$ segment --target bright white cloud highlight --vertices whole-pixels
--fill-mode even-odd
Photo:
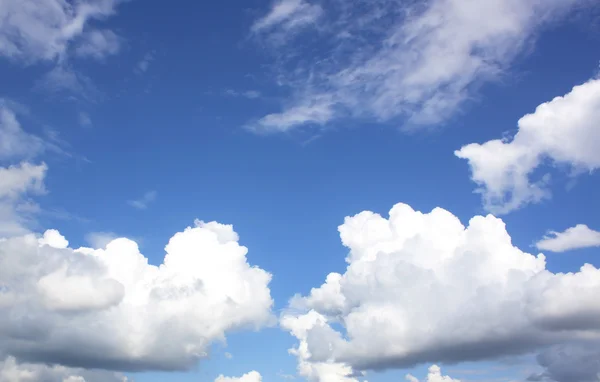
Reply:
[[[563,252],[571,250],[592,247],[600,247],[600,232],[590,229],[587,225],[581,224],[576,225],[576,226],[569,228],[563,232],[557,232],[551,231],[548,236],[545,237],[536,243],[536,247],[541,250],[545,250],[555,252]]]
[[[592,172],[600,167],[600,151],[597,146],[600,141],[600,79],[592,79],[585,83],[575,87],[565,95],[539,105],[533,113],[524,116],[518,122],[518,131],[512,140],[492,140],[482,144],[472,143],[455,152],[458,157],[468,160],[471,169],[473,181],[479,185],[477,192],[482,194],[483,202],[486,209],[497,214],[507,213],[530,203],[534,203],[550,196],[550,192],[547,186],[549,174],[533,179],[533,171],[546,164],[570,166],[575,172]]]
[[[473,361],[534,351],[553,344],[600,337],[600,303],[596,297],[600,291],[600,270],[589,264],[582,266],[579,272],[566,274],[552,273],[545,269],[545,257],[541,254],[535,256],[514,247],[502,221],[490,215],[473,217],[466,228],[451,212],[438,208],[428,213],[421,213],[404,204],[397,204],[390,212],[388,219],[369,211],[347,218],[339,228],[342,243],[349,249],[345,274],[331,273],[322,286],[312,289],[308,296],[296,296],[291,300],[289,310],[282,315],[281,325],[300,341],[292,351],[299,359],[299,373],[315,381],[356,381],[351,376],[362,370],[407,367],[420,363]]]
[[[277,56],[286,58],[277,73],[277,79],[290,87],[293,96],[281,112],[264,116],[252,125],[254,130],[261,132],[280,132],[306,125],[322,125],[339,118],[358,116],[382,121],[401,120],[409,126],[437,124],[448,120],[472,94],[472,90],[483,82],[495,80],[504,72],[541,27],[569,12],[576,4],[587,5],[588,0],[487,0],[436,0],[425,2],[409,2],[397,0],[351,1],[323,1],[324,10],[317,27],[311,29],[319,32],[318,45],[304,43],[290,46],[290,51],[277,46]],[[298,0],[278,2],[268,15],[254,23],[253,30],[283,23],[305,2]],[[277,41],[293,41],[282,36]],[[286,28],[279,28],[278,32],[284,35]],[[314,98],[329,101],[314,103]]]
[[[48,231],[41,239],[31,234],[0,241],[0,354],[13,356],[23,362],[58,364],[71,367],[98,368],[113,370],[184,369],[192,366],[207,353],[212,342],[224,341],[227,331],[258,327],[270,323],[272,302],[268,285],[272,275],[247,263],[247,249],[238,244],[238,237],[232,226],[198,221],[196,225],[174,235],[165,248],[166,254],[162,265],[154,266],[140,253],[135,242],[125,239],[114,240],[103,249],[80,248],[75,250],[67,247],[68,243],[57,231]]]
[[[71,42],[79,38],[90,20],[106,17],[113,13],[118,0],[86,0],[73,3],[63,0],[3,0],[0,6],[0,54],[13,60],[23,61],[29,63],[42,60],[62,59],[66,57]],[[98,47],[103,45],[96,37],[95,52],[99,51]],[[113,44],[104,45],[105,49]]]
[[[451,378],[452,377],[442,375],[440,366],[433,365],[429,367],[427,376],[424,382],[460,382],[460,380]],[[410,374],[406,375],[406,380],[410,382],[419,382],[419,379]]]
[[[262,382],[262,378],[261,374],[255,371],[252,371],[240,377],[226,377],[222,375],[221,375],[215,379],[215,382]]]

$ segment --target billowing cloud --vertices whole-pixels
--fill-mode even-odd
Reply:
[[[424,382],[460,382],[460,380],[451,378],[452,377],[442,375],[441,369],[438,365],[433,365],[428,368],[428,373]],[[410,382],[419,382],[419,379],[410,374],[406,374],[406,380]]]
[[[268,15],[255,22],[253,31],[275,27],[277,41],[295,42],[301,40],[286,38],[300,31],[287,27],[289,20],[314,20],[319,16],[318,23],[292,23],[305,26],[300,30],[318,34],[318,40],[311,36],[300,43],[277,46],[276,53],[280,64],[276,77],[279,84],[287,85],[292,93],[282,111],[266,115],[251,124],[252,129],[261,132],[281,132],[307,125],[323,125],[340,118],[361,117],[382,121],[398,121],[409,126],[437,124],[449,119],[481,83],[497,79],[542,27],[568,13],[574,6],[592,4],[587,0],[488,0],[436,0],[425,2],[409,2],[398,0],[330,0],[321,2],[322,11],[311,10],[316,6],[300,0],[277,2]]]
[[[451,212],[438,208],[428,213],[421,213],[404,204],[398,204],[391,209],[388,219],[369,211],[345,219],[339,230],[342,242],[349,250],[346,273],[330,273],[321,287],[313,288],[307,296],[295,296],[281,319],[281,325],[299,340],[298,346],[291,350],[299,359],[299,373],[315,381],[354,381],[361,370],[408,367],[423,363],[475,361],[536,351],[554,344],[598,338],[600,334],[600,303],[596,297],[600,290],[600,271],[588,263],[575,273],[552,273],[547,270],[544,255],[532,255],[514,247],[502,221],[491,215],[473,217],[466,228]]]
[[[40,238],[30,234],[0,241],[0,354],[14,357],[20,362],[54,364],[72,367],[117,370],[169,370],[189,368],[206,355],[212,342],[224,340],[227,331],[248,328],[258,328],[270,322],[272,302],[268,285],[272,275],[247,263],[247,249],[238,244],[238,237],[232,227],[214,222],[206,223],[197,221],[196,225],[174,235],[165,248],[166,256],[160,266],[150,265],[133,241],[121,238],[110,242],[105,249],[69,248],[66,240],[56,231],[48,231]]]
[[[215,382],[261,382],[262,378],[261,374],[255,371],[252,371],[240,377],[226,377],[222,375],[221,375],[215,379]]]
[[[7,357],[4,361],[0,361],[0,382],[102,382],[126,382],[130,380],[122,375],[115,373],[103,371],[94,371],[69,368],[61,366],[50,366],[42,364],[21,363],[17,363],[14,357]]]
[[[118,0],[89,0],[79,1],[75,3],[62,0],[4,0],[0,8],[0,17],[3,21],[0,25],[0,55],[10,59],[30,63],[42,60],[64,59],[68,53],[70,43],[79,38],[90,20],[103,18],[113,13]]]
[[[600,378],[600,342],[596,341],[589,341],[576,344],[567,344],[553,347],[539,354],[537,358],[539,365],[543,367],[545,371],[531,375],[528,379],[529,381],[558,382],[597,382]]]
[[[600,129],[597,128],[600,123],[600,79],[593,79],[581,85],[574,87],[568,94],[539,105],[533,113],[525,115],[518,122],[518,131],[512,140],[502,139],[491,140],[482,144],[473,143],[463,147],[455,153],[459,158],[467,159],[471,168],[473,181],[479,185],[477,192],[482,194],[483,202],[486,209],[496,214],[507,213],[530,203],[538,202],[550,196],[548,186],[549,178],[548,174],[533,179],[533,171],[547,164],[568,166],[575,172],[591,172],[600,167],[600,152],[597,148],[597,142],[600,142]]]
[[[536,247],[541,250],[545,250],[555,252],[563,252],[576,249],[592,247],[600,247],[600,232],[590,229],[587,225],[581,224],[576,225],[576,226],[569,228],[563,232],[557,232],[551,231],[548,236],[545,237],[536,243]]]

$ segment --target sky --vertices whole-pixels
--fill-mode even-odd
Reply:
[[[0,382],[103,382],[107,381],[310,382],[598,382],[600,378],[600,177],[600,5],[594,0],[255,0],[240,2],[160,2],[153,0],[0,0]]]

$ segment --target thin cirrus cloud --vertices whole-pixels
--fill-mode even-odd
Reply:
[[[600,232],[590,229],[586,224],[579,224],[566,230],[563,232],[556,232],[552,231],[546,236],[535,244],[538,249],[554,252],[563,252],[578,249],[594,247],[600,247]]]
[[[144,210],[147,209],[150,204],[155,201],[157,196],[157,192],[155,191],[147,191],[141,198],[133,200],[129,200],[127,203],[131,206],[135,208],[140,210]]]
[[[30,234],[0,241],[0,278],[3,286],[0,290],[0,354],[12,356],[20,363],[43,364],[61,364],[65,367],[129,371],[152,370],[178,370],[190,368],[207,355],[212,343],[224,341],[226,333],[243,328],[259,328],[272,322],[270,287],[271,274],[247,262],[248,249],[239,244],[239,237],[230,225],[197,221],[194,225],[174,235],[165,248],[166,254],[162,266],[151,265],[139,251],[136,243],[127,239],[117,239],[108,244],[105,249],[69,248],[68,241],[55,230],[47,230],[42,237]]]
[[[289,42],[285,47],[278,46],[276,52],[283,62],[277,73],[278,81],[289,87],[292,94],[280,112],[268,114],[248,124],[248,128],[257,132],[282,132],[308,125],[324,126],[338,119],[348,117],[364,117],[384,122],[398,120],[410,127],[443,123],[453,116],[481,83],[498,79],[540,28],[565,15],[577,5],[591,3],[586,0],[493,0],[489,1],[437,0],[425,3],[394,0],[362,1],[331,0],[323,2],[319,24],[304,22],[316,20],[317,11],[312,11],[309,18],[304,10],[319,6],[302,0],[289,0],[274,3],[268,13],[253,24],[251,30]],[[294,44],[298,39],[285,38],[303,31],[319,32],[319,47],[306,42]],[[307,60],[323,47],[322,56]],[[310,49],[311,55],[303,54],[303,49]]]
[[[533,179],[533,171],[548,165],[565,165],[571,168],[575,174],[594,171],[600,167],[600,153],[596,144],[600,141],[600,131],[597,127],[600,122],[600,79],[591,79],[583,84],[576,86],[568,93],[538,106],[534,112],[523,117],[518,121],[518,131],[512,139],[495,139],[482,144],[471,143],[454,152],[456,156],[467,160],[471,169],[472,179],[479,187],[476,191],[481,194],[484,206],[488,211],[497,214],[504,214],[523,207],[528,204],[539,202],[551,196],[548,186],[550,181],[549,174]]]
[[[346,273],[330,273],[321,287],[314,287],[307,296],[295,295],[279,323],[298,340],[298,345],[289,351],[298,358],[298,373],[311,381],[330,380],[356,382],[362,371],[409,367],[428,362],[454,363],[494,359],[538,352],[545,354],[555,346],[573,345],[580,354],[590,354],[586,345],[598,335],[598,317],[600,306],[596,297],[600,290],[600,270],[589,264],[584,264],[578,272],[567,274],[548,272],[544,255],[532,255],[514,247],[502,221],[491,215],[473,217],[466,227],[450,212],[437,208],[428,213],[421,213],[404,204],[398,204],[390,210],[389,219],[368,211],[346,218],[339,230],[342,242],[349,250]],[[573,379],[558,379],[559,382],[573,382]],[[538,364],[547,368],[551,364],[542,362]]]

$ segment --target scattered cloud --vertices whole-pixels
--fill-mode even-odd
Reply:
[[[227,352],[225,352],[224,355],[226,359],[233,359],[233,355],[231,353]]]
[[[51,366],[43,364],[18,363],[14,357],[8,357],[0,363],[0,382],[32,382],[36,381],[51,382],[127,382],[131,380],[117,373],[102,371],[95,371],[69,368],[61,366]]]
[[[80,126],[88,128],[93,126],[93,124],[91,118],[89,114],[85,112],[80,112],[78,116],[78,119]]]
[[[85,240],[92,248],[97,249],[104,249],[108,244],[114,240],[120,237],[112,232],[91,232],[85,235]]]
[[[260,92],[255,90],[239,91],[231,89],[228,89],[224,91],[225,95],[233,97],[241,97],[251,99],[255,99],[260,97],[261,93]]]
[[[120,49],[121,39],[113,32],[109,30],[91,30],[83,35],[75,51],[78,56],[83,57],[90,57],[101,60],[110,55],[114,55],[118,53]]]
[[[222,375],[221,375],[215,379],[215,382],[262,382],[262,378],[261,374],[255,371],[252,371],[238,378],[236,377],[226,377]]]
[[[428,362],[453,363],[482,360],[546,350],[550,346],[583,341],[598,337],[600,306],[596,297],[600,290],[600,270],[589,264],[583,265],[579,272],[564,274],[547,271],[544,254],[534,256],[514,247],[502,221],[490,215],[473,217],[466,228],[451,212],[438,208],[428,213],[421,213],[404,204],[397,204],[390,212],[388,219],[369,211],[347,218],[339,228],[342,243],[349,248],[346,273],[329,273],[324,284],[311,290],[307,296],[295,296],[281,318],[280,325],[298,339],[299,345],[290,351],[298,358],[300,375],[316,381],[331,380],[354,382],[358,373],[364,370],[407,367]]]
[[[551,196],[548,187],[549,173],[536,179],[532,179],[534,171],[547,164],[554,165],[565,165],[572,168],[574,173],[591,172],[600,167],[600,152],[597,148],[597,144],[600,140],[600,131],[597,127],[600,122],[600,79],[593,79],[581,85],[574,87],[568,94],[539,105],[533,113],[525,115],[518,122],[518,131],[513,139],[496,139],[481,144],[473,143],[465,146],[455,152],[457,157],[468,160],[471,170],[473,181],[479,185],[477,192],[482,194],[484,208],[496,214],[505,214],[531,203],[536,203]]]
[[[428,368],[428,373],[424,382],[460,382],[460,380],[451,378],[451,377],[442,375],[440,366],[433,365]],[[405,379],[410,382],[419,382],[419,379],[410,374],[407,374]]]
[[[44,151],[45,147],[44,141],[40,138],[24,131],[17,119],[15,113],[0,101],[0,160],[5,160],[17,158],[32,158]]]
[[[344,117],[363,117],[381,121],[398,121],[408,128],[442,123],[452,117],[474,93],[481,83],[498,80],[514,59],[534,37],[540,28],[561,17],[578,4],[587,4],[587,0],[508,0],[477,1],[473,0],[435,0],[427,2],[409,2],[397,0],[351,1],[334,0],[323,3],[324,8],[298,0],[276,2],[267,15],[257,20],[251,28],[254,33],[274,29],[280,41],[291,41],[289,33],[300,33],[294,26],[309,26],[319,17],[318,26],[301,30],[319,33],[318,45],[304,42],[276,47],[278,65],[276,75],[277,81],[290,89],[292,95],[281,112],[270,114],[254,122],[254,130],[262,132],[281,132],[307,125],[323,125]],[[311,101],[320,98],[324,103]]]
[[[140,210],[144,210],[148,208],[149,204],[155,201],[157,196],[157,192],[155,191],[147,191],[140,199],[132,200],[128,201],[128,204],[133,207]]]
[[[134,70],[136,74],[140,75],[146,72],[148,69],[151,63],[155,58],[155,52],[153,51],[149,51],[151,52],[146,53],[142,59],[138,62]]]
[[[315,23],[319,18],[324,10],[317,4],[311,4],[304,0],[277,0],[272,5],[268,13],[254,22],[251,28],[252,33],[268,33],[272,38],[277,35],[277,40],[281,40],[290,33],[300,28],[308,26]]]
[[[563,232],[558,232],[552,231],[541,240],[536,243],[536,247],[541,250],[545,250],[555,252],[563,252],[577,249],[593,247],[600,247],[600,232],[590,229],[587,225],[579,224],[569,228]]]
[[[0,25],[0,54],[12,60],[28,63],[45,60],[63,60],[67,57],[71,43],[79,39],[85,30],[93,34],[88,25],[90,20],[104,18],[114,13],[118,0],[100,0],[94,1],[86,0],[73,3],[60,0],[4,0],[0,9],[0,17],[3,21]]]
[[[62,93],[79,96],[88,101],[95,101],[100,98],[101,94],[91,79],[85,75],[73,69],[71,66],[65,64],[56,66],[48,72],[40,79],[36,82],[36,89],[50,93]]]
[[[18,362],[53,364],[80,368],[130,371],[143,370],[170,370],[191,368],[199,359],[204,358],[214,342],[225,340],[226,332],[247,328],[256,329],[271,322],[272,301],[268,287],[271,277],[269,273],[247,262],[247,248],[239,245],[238,236],[230,225],[197,221],[195,225],[175,234],[168,243],[163,264],[154,267],[139,251],[136,243],[127,239],[117,239],[102,249],[81,248],[72,250],[58,231],[48,230],[41,238],[30,234],[0,241],[0,354],[15,357]]]

